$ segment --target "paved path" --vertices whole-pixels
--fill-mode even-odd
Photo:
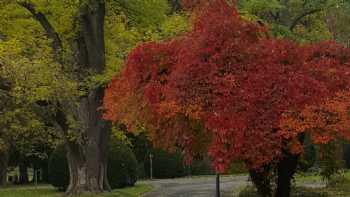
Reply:
[[[215,197],[215,176],[206,176],[204,177],[183,178],[175,179],[156,180],[150,181],[143,182],[145,183],[153,185],[154,189],[153,191],[145,195],[144,197]],[[242,188],[248,184],[247,180],[247,176],[225,176],[221,178],[221,191],[222,197],[232,197],[234,192],[235,191]]]

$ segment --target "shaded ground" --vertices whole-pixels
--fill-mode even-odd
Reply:
[[[184,178],[174,179],[170,179],[149,181],[145,181],[144,183],[153,185],[153,191],[145,195],[144,197],[215,197],[215,176],[205,176],[203,177]],[[246,176],[222,176],[221,179],[221,191],[222,197],[231,197],[236,189],[237,191],[248,184],[247,179],[249,178]]]

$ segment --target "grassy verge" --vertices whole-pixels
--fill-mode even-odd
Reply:
[[[312,175],[308,174],[298,174],[296,177],[296,186],[298,187],[293,187],[292,197],[350,197],[350,171],[335,177],[328,183],[322,182],[322,177],[316,174]],[[249,186],[242,189],[240,193],[239,197],[257,197],[257,195],[254,187]]]
[[[35,187],[33,186],[17,186],[0,189],[0,196],[3,197],[62,197],[64,193],[57,192],[53,187],[45,185]],[[89,194],[78,196],[81,197],[140,197],[144,194],[152,190],[152,186],[145,184],[136,184],[135,187],[132,187],[114,190],[110,193],[106,193],[98,195],[93,195]]]
[[[345,175],[336,177],[333,179],[328,183],[326,188],[323,189],[328,193],[328,195],[331,197],[338,197],[343,196],[341,197],[350,196],[350,173],[346,173]]]

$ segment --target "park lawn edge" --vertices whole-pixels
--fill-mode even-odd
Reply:
[[[27,185],[25,186],[8,186],[4,188],[0,188],[0,196],[3,197],[63,197],[64,193],[58,191],[50,185],[41,185],[37,186],[31,185]],[[110,192],[99,194],[87,194],[79,195],[79,197],[141,197],[148,192],[152,191],[153,187],[152,185],[143,183],[138,183],[133,187],[129,187],[118,189],[113,190]]]

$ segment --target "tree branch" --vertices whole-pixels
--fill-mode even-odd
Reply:
[[[304,17],[314,14],[323,10],[324,9],[318,8],[316,9],[310,10],[303,13],[294,19],[289,28],[292,31],[296,26]]]
[[[271,10],[269,13],[269,14],[273,19],[273,20],[277,21],[279,18],[278,13],[274,14]]]
[[[4,36],[0,31],[0,41],[1,41],[5,40],[6,36],[5,38],[5,34]]]
[[[33,4],[28,2],[18,2],[18,4],[28,10],[33,16],[41,25],[44,29],[47,37],[48,38],[52,40],[52,47],[54,51],[56,60],[60,63],[61,63],[62,42],[58,34],[50,23],[47,18],[42,12],[38,12]]]

